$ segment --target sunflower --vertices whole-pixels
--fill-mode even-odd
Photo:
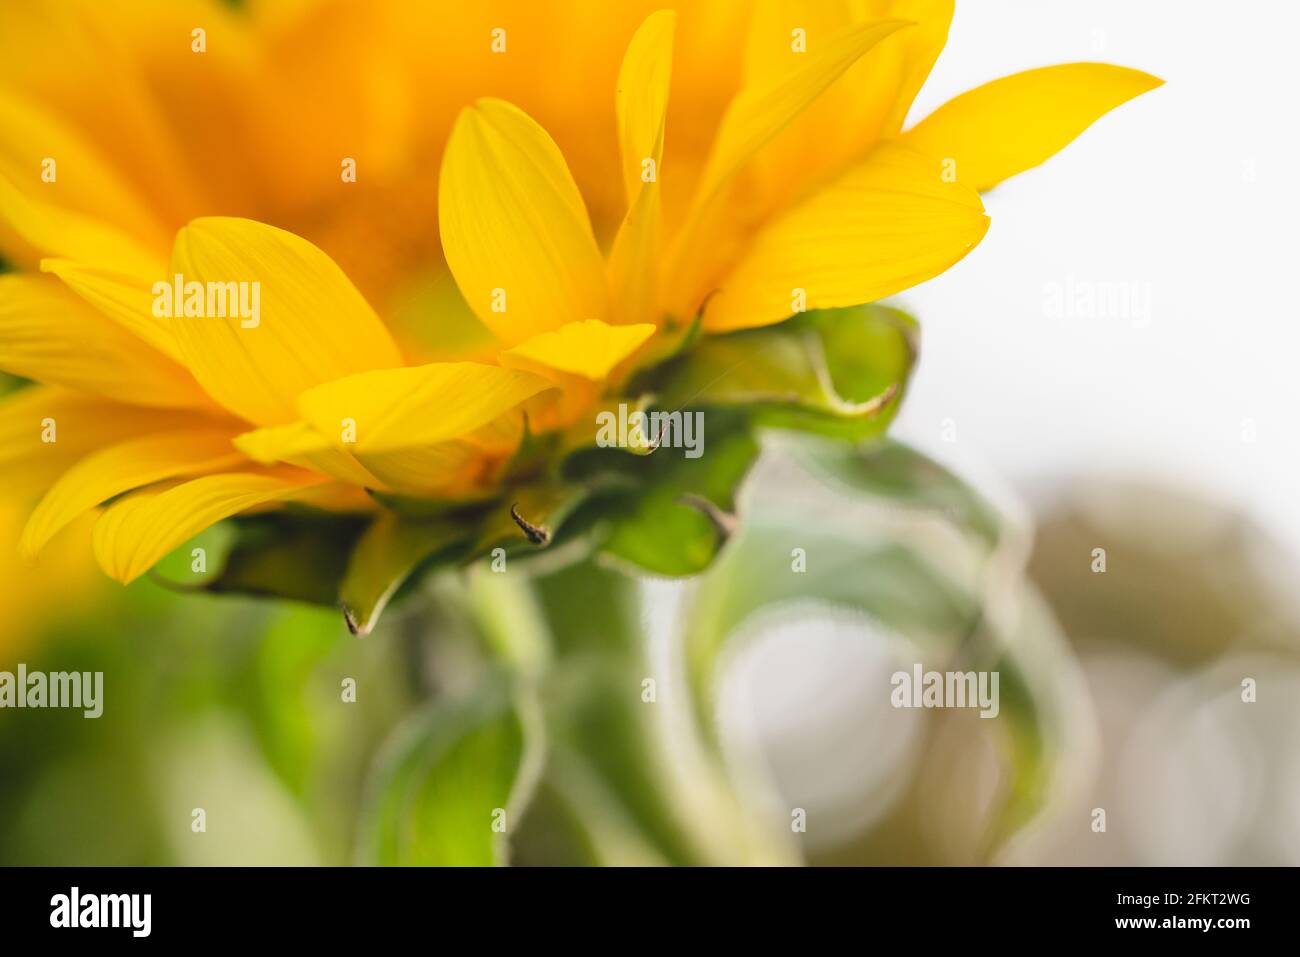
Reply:
[[[600,105],[575,48],[607,49],[623,20],[599,4],[509,7],[472,18],[485,56],[521,57],[522,82],[483,81],[509,97],[466,95],[454,120],[414,120],[413,92],[431,67],[412,53],[437,25],[412,5],[309,3],[277,16],[171,4],[129,4],[127,44],[96,30],[97,14],[25,8],[23,16],[73,20],[43,27],[86,43],[85,58],[122,74],[122,93],[82,86],[24,98],[13,78],[40,70],[41,42],[29,42],[0,91],[0,212],[15,273],[0,277],[0,369],[38,381],[0,407],[6,465],[57,476],[27,522],[21,549],[32,557],[67,523],[100,506],[94,550],[106,573],[126,583],[214,522],[293,504],[362,518],[350,566],[395,565],[364,589],[362,629],[417,561],[454,543],[460,560],[500,541],[502,508],[530,541],[548,538],[539,521],[573,487],[552,466],[595,443],[597,413],[615,403],[691,402],[734,369],[731,347],[753,341],[782,362],[810,362],[824,413],[873,422],[897,398],[907,366],[841,386],[855,359],[844,330],[862,328],[868,352],[897,317],[887,311],[840,313],[897,293],[944,271],[978,244],[989,226],[979,193],[1048,158],[1108,110],[1160,83],[1142,72],[1104,64],[1068,64],[1013,75],[963,94],[904,132],[909,108],[947,38],[952,2],[880,1],[692,5],[683,18],[655,11],[634,31],[616,75],[613,112]],[[760,364],[732,397],[741,409],[768,402],[808,414]],[[124,150],[116,165],[101,152],[107,119],[96,107],[121,95]],[[448,74],[438,96],[476,82],[444,35]],[[320,85],[350,50],[360,64],[328,87],[340,96],[338,129]],[[820,338],[813,358],[789,351],[787,333]],[[734,474],[703,512],[720,526]],[[580,128],[611,129],[616,156],[597,146]],[[412,171],[409,157],[436,153],[441,166]],[[380,184],[359,197],[352,189],[374,169]],[[557,121],[556,138],[518,103]],[[286,117],[302,119],[302,143],[286,135]],[[667,482],[674,505],[697,490]],[[167,57],[151,57],[161,32],[171,37]]]

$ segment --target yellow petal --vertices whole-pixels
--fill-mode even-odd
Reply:
[[[460,113],[445,150],[439,184],[439,225],[445,258],[469,306],[502,341],[511,345],[572,320],[605,318],[607,304],[603,264],[580,193],[556,144],[537,123],[512,104],[485,98]]]
[[[165,261],[161,254],[142,244],[118,228],[90,215],[63,208],[21,190],[0,172],[0,221],[6,224],[27,244],[41,255],[88,262],[144,278],[157,278],[164,272]]]
[[[1102,63],[1074,63],[1034,69],[995,80],[950,100],[903,136],[904,141],[938,158],[955,161],[956,179],[977,190],[986,190],[1007,178],[1043,162],[1068,144],[1101,116],[1123,103],[1162,84],[1162,80],[1133,69]]]
[[[230,4],[199,0],[134,0],[94,14],[82,13],[83,21],[105,20],[104,27],[125,41],[127,58],[147,90],[149,105],[170,136],[170,149],[157,151],[178,154],[201,194],[199,211],[180,217],[181,222],[207,211],[243,211],[297,196],[298,183],[282,183],[292,171],[298,139],[311,135],[292,113],[282,113],[274,125],[271,116],[285,107],[280,87],[271,83],[264,52],[256,48],[246,18]],[[191,49],[191,32],[196,26],[205,30],[206,50],[198,56]],[[237,144],[257,144],[252,148],[239,148]]]
[[[821,49],[809,51],[801,65],[776,76],[759,78],[740,92],[729,107],[710,154],[698,195],[705,199],[748,161],[761,147],[804,110],[839,77],[875,45],[909,23],[898,20],[884,20],[858,24],[826,40]]]
[[[609,285],[613,298],[610,320],[622,324],[653,323],[660,318],[658,268],[662,213],[662,200],[657,184],[646,184],[628,212],[615,238],[608,264]]]
[[[487,423],[551,385],[545,378],[496,366],[458,362],[367,372],[323,384],[302,394],[298,404],[303,418],[321,435],[340,436],[337,445],[372,452],[427,446],[459,437]]]
[[[49,384],[62,385],[139,405],[208,409],[213,404],[188,371],[98,312],[52,277],[22,274],[0,275],[0,369]]]
[[[61,259],[43,259],[40,264],[41,271],[57,276],[65,285],[104,315],[170,358],[183,364],[183,358],[169,321],[153,315],[154,297],[150,281],[112,270]]]
[[[232,218],[204,218],[193,221],[178,233],[172,255],[172,275],[181,275],[183,283],[247,283],[249,313],[260,312],[257,316],[171,317],[180,348],[196,378],[216,400],[245,419],[261,425],[286,424],[297,420],[296,396],[315,385],[366,370],[400,366],[402,359],[385,326],[336,264],[317,247],[291,233],[255,221]],[[259,296],[259,310],[252,309],[254,292]]]
[[[131,437],[175,428],[211,426],[214,421],[189,411],[132,406],[55,386],[31,385],[0,398],[0,475],[4,475],[5,491],[14,498],[43,492],[63,471],[94,450]]]
[[[152,249],[166,249],[167,233],[135,193],[93,146],[47,111],[28,99],[0,90],[0,172],[16,186],[59,207],[75,211],[117,226]]]
[[[721,265],[735,252],[734,213],[728,215],[727,205],[735,198],[732,188],[737,175],[754,155],[872,47],[906,25],[904,21],[886,20],[857,25],[826,41],[821,50],[808,52],[799,68],[745,87],[731,103],[714,143],[685,224],[673,248],[668,273],[672,287],[671,311],[680,318],[693,316]]]
[[[187,429],[160,433],[133,439],[107,447],[86,457],[60,476],[30,516],[22,535],[20,549],[27,558],[33,558],[57,532],[80,515],[112,497],[142,486],[185,475],[196,475],[237,465],[245,458],[231,446],[232,431],[228,429]]]
[[[511,411],[458,438],[424,447],[358,453],[359,460],[388,487],[404,495],[451,499],[469,498],[496,485],[501,472],[519,446],[524,434],[523,415],[518,411]]]
[[[940,273],[964,256],[983,236],[989,224],[977,193],[962,184],[943,182],[938,161],[894,142],[878,146],[867,159],[761,230],[739,266],[723,280],[720,292],[709,301],[703,326],[713,332],[764,325],[779,321],[798,311],[801,290],[808,309],[856,305],[891,295]]]
[[[104,513],[95,526],[93,537],[94,551],[101,566],[109,576],[125,584],[137,578],[174,548],[218,521],[257,506],[294,497],[313,487],[330,481],[325,477],[295,469],[277,469],[211,475],[188,481],[161,492],[143,491],[114,503]]]
[[[242,433],[235,437],[233,445],[256,462],[268,465],[289,461],[290,458],[317,453],[331,448],[331,442],[304,422],[297,422],[288,425],[267,427]]]
[[[597,381],[606,378],[614,367],[631,355],[656,332],[656,327],[651,324],[613,326],[594,320],[570,323],[552,332],[542,333],[501,354],[500,361],[503,366],[544,374],[549,369]]]
[[[0,3],[0,85],[38,99],[109,157],[121,176],[129,180],[169,226],[197,214],[186,210],[212,207],[200,198],[202,191],[185,168],[190,139],[169,123],[159,108],[158,89],[149,80],[168,82],[164,76],[145,77],[144,72],[162,56],[182,63],[201,80],[209,78],[205,62],[224,45],[214,29],[216,19],[232,19],[209,3],[201,13],[190,3],[141,4],[47,3],[25,1]],[[190,29],[201,24],[208,32],[209,51],[200,63],[189,47]],[[127,17],[155,28],[151,34],[126,25]],[[191,123],[203,123],[205,114],[190,113]],[[208,125],[224,130],[219,121]]]
[[[266,464],[286,463],[313,470],[362,488],[385,489],[385,484],[372,474],[350,453],[334,446],[323,436],[304,421],[287,425],[268,427],[241,434],[234,439],[235,447],[259,463]]]
[[[333,482],[312,487],[294,497],[295,504],[326,511],[353,514],[374,512],[378,507],[376,501],[364,488],[344,482]]]
[[[895,17],[916,22],[916,28],[905,32],[891,42],[890,49],[899,51],[897,90],[892,111],[882,130],[884,134],[892,135],[900,130],[915,99],[931,72],[938,57],[946,44],[955,6],[954,0],[876,0],[881,6],[880,15]]]
[[[631,40],[620,71],[616,101],[623,171],[628,210],[612,246],[608,270],[615,322],[628,323],[653,321],[658,315],[658,252],[662,211],[659,178],[663,154],[665,120],[667,111],[676,15],[673,11],[660,11],[648,17]]]
[[[616,104],[625,194],[629,208],[646,184],[643,173],[645,159],[653,159],[657,168],[662,156],[665,120],[668,104],[676,13],[670,10],[662,10],[648,16],[630,42],[619,73]]]
[[[898,133],[911,102],[945,42],[953,11],[952,0],[759,0],[749,26],[745,66],[746,85],[754,86],[795,71],[838,34],[857,23],[885,19],[905,20],[915,24],[886,38],[856,62],[754,157],[751,185],[763,210],[775,209],[806,192],[809,187],[841,171],[848,163],[862,158],[878,140]]]

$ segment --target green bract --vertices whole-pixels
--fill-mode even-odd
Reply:
[[[625,390],[627,407],[701,417],[703,445],[697,458],[668,445],[650,450],[598,446],[596,424],[561,434],[529,435],[511,464],[499,494],[470,501],[429,501],[374,494],[384,509],[371,519],[332,515],[299,507],[275,515],[236,518],[236,537],[223,566],[200,586],[212,591],[255,593],[341,606],[353,631],[370,632],[388,602],[421,573],[482,561],[511,562],[545,554],[601,555],[653,575],[684,576],[705,571],[742,518],[735,515],[735,495],[759,452],[762,432],[772,429],[802,432],[836,444],[868,440],[883,433],[896,411],[917,353],[917,322],[899,309],[875,305],[805,313],[772,327],[686,341],[676,354],[637,376]]]

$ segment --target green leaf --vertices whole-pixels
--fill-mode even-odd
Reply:
[[[565,465],[570,479],[595,485],[600,489],[580,509],[583,527],[599,526],[600,547],[605,554],[654,574],[670,576],[694,575],[709,565],[730,532],[736,490],[757,457],[759,446],[744,412],[720,408],[701,409],[703,443],[696,458],[688,458],[683,449],[664,446],[647,455],[637,455],[618,448],[593,448],[574,454]]]
[[[653,574],[676,577],[695,575],[709,566],[722,543],[723,533],[704,513],[680,501],[669,490],[657,489],[641,497],[631,512],[616,520],[602,547],[603,552]]]
[[[336,515],[303,510],[286,510],[239,518],[231,522],[236,534],[235,541],[219,574],[204,584],[206,590],[217,593],[237,593],[286,598],[329,606],[337,605],[339,588],[354,544],[365,527],[366,520],[364,516]]]
[[[443,520],[416,521],[385,511],[376,516],[357,543],[352,553],[338,593],[348,627],[355,634],[368,635],[389,601],[403,584],[421,564],[449,564],[464,557],[474,531],[472,525]]]
[[[634,386],[657,393],[657,404],[668,409],[716,405],[746,407],[756,424],[854,439],[882,434],[896,411],[917,354],[917,326],[914,319],[898,309],[877,305],[803,313],[776,325],[703,339],[689,352],[639,377]]]
[[[321,715],[311,699],[309,689],[315,677],[314,670],[344,636],[336,615],[322,609],[288,604],[277,606],[249,661],[245,704],[249,711],[258,740],[269,765],[292,792],[299,797],[306,796],[309,772],[315,752],[327,746],[336,747],[338,742],[326,734]]]
[[[919,325],[914,317],[900,309],[876,304],[843,309],[814,310],[795,317],[790,324],[792,331],[805,329],[815,333],[819,340],[831,391],[840,403],[864,403],[883,392],[891,384],[902,384],[910,373],[919,351]]]
[[[897,501],[911,508],[940,515],[955,526],[979,538],[989,549],[996,545],[1002,533],[1002,521],[994,508],[975,490],[932,459],[896,441],[882,439],[876,442],[856,446],[812,441],[796,445],[797,453],[804,463],[826,481],[854,491]]]
[[[578,486],[561,482],[540,481],[511,490],[508,498],[498,503],[485,514],[477,532],[473,555],[482,555],[498,545],[510,546],[508,550],[531,551],[548,544],[585,497],[586,491]],[[544,541],[531,541],[519,520],[538,530]]]
[[[509,834],[523,812],[540,769],[542,743],[538,719],[499,680],[489,679],[471,699],[435,703],[398,730],[382,757],[372,779],[370,803],[363,822],[362,862],[383,865],[483,866],[507,863]]]
[[[1000,678],[1000,707],[1006,722],[1005,748],[1010,769],[1003,798],[992,828],[986,838],[986,851],[990,852],[1032,818],[1047,798],[1054,758],[1046,727],[1050,720],[1050,706],[1039,699],[1044,695],[1014,654],[1005,654],[992,663],[978,665],[998,671]],[[1031,611],[1033,626],[1048,632],[1056,626],[1039,611]]]
[[[938,465],[894,442],[858,449],[811,437],[782,445],[798,451],[781,469],[769,470],[775,484],[754,489],[751,514],[723,557],[701,580],[686,611],[685,659],[693,709],[712,748],[723,749],[714,723],[717,689],[740,641],[758,632],[746,625],[762,613],[811,605],[860,614],[915,646],[922,662],[960,662],[960,670],[998,670],[1001,676],[1001,714],[985,730],[1003,744],[1006,760],[1003,792],[986,840],[989,853],[1042,806],[1059,742],[1060,713],[1070,693],[1050,655],[1064,653],[1064,644],[1049,614],[1041,610],[1020,564],[1025,552],[998,515],[980,496]],[[915,523],[899,522],[897,502],[921,509],[941,508],[950,525],[921,533]],[[797,493],[783,494],[794,463],[803,463],[816,476],[833,478],[840,490],[832,498],[813,481],[797,483]],[[857,501],[888,504],[886,511],[853,508]]]
[[[707,724],[713,712],[720,662],[735,650],[730,641],[746,618],[765,608],[807,600],[864,612],[925,646],[939,648],[956,644],[979,623],[979,601],[945,576],[928,558],[900,543],[806,520],[789,520],[765,510],[750,516],[728,552],[702,580],[690,612],[686,641],[687,671],[699,718]],[[804,572],[792,571],[792,555],[797,548],[807,558]]]

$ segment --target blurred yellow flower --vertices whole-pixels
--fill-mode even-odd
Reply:
[[[637,367],[675,347],[695,320],[706,334],[777,323],[802,310],[874,302],[940,273],[978,244],[988,226],[978,192],[1047,159],[1106,111],[1160,83],[1142,72],[1101,64],[1073,64],[1019,73],[962,95],[904,133],[907,111],[947,38],[952,0],[687,4],[652,14],[635,30],[614,80],[606,61],[632,31],[635,4],[505,4],[467,13],[398,2],[256,4],[244,15],[215,4],[143,1],[119,6],[19,3],[0,13],[0,242],[22,271],[0,278],[0,368],[39,381],[0,407],[6,465],[58,476],[27,523],[22,549],[32,556],[69,521],[108,502],[94,532],[96,556],[110,576],[127,583],[204,527],[232,515],[296,499],[343,510],[376,508],[365,490],[428,498],[464,499],[493,488],[529,428],[595,430],[594,409]]]

